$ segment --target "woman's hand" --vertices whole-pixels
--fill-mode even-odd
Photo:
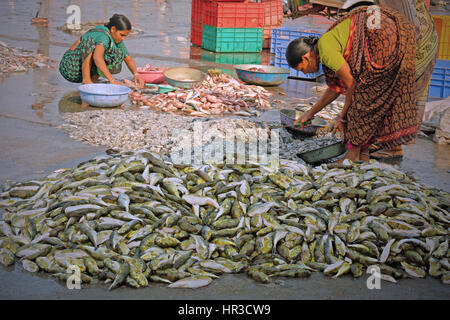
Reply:
[[[139,74],[135,74],[134,77],[134,81],[135,85],[139,87],[139,88],[143,88],[145,85],[145,81]]]
[[[82,84],[91,84],[94,82],[90,79],[83,79],[82,82]]]
[[[335,123],[334,125],[333,132],[331,133],[336,134],[339,130],[340,134],[341,132],[342,138],[343,143],[345,139],[346,127],[346,123],[341,118],[337,118]]]
[[[299,126],[301,130],[302,129],[304,128],[306,122],[312,118],[312,116],[308,113],[310,112],[307,112],[303,114],[302,117],[294,122],[294,127]]]

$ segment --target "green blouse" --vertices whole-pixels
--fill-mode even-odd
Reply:
[[[345,60],[343,56],[350,34],[351,19],[347,18],[337,25],[336,27],[322,35],[318,42],[318,47],[321,63],[329,68],[335,72],[339,70],[344,64]]]
[[[81,40],[88,37],[93,39],[95,41],[96,45],[101,44],[106,50],[110,50],[115,48],[121,51],[121,53],[125,58],[129,55],[126,47],[123,41],[118,44],[117,45],[111,36],[107,27],[103,26],[98,26],[93,29],[89,31],[82,36],[81,35]],[[105,31],[103,32],[96,32],[98,31]]]

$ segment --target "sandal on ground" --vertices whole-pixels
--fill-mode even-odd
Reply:
[[[368,153],[370,152],[363,152],[365,153],[361,153],[360,156],[360,160],[365,162],[369,162],[370,160],[370,156],[372,156]]]
[[[371,144],[369,148],[369,153],[373,153],[378,151],[382,149],[379,145],[375,144]]]
[[[399,160],[403,158],[403,153],[402,151],[392,150],[380,150],[370,154],[370,156],[372,159],[381,160]]]

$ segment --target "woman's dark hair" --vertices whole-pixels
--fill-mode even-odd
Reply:
[[[132,28],[131,24],[127,17],[123,15],[119,14],[115,14],[110,18],[109,22],[105,24],[105,28],[106,26],[110,30],[113,26],[117,28],[116,29],[121,31],[126,30],[131,30]]]
[[[302,37],[294,40],[290,42],[286,50],[286,58],[288,65],[292,68],[296,68],[301,61],[303,56],[309,52],[313,50],[319,39],[318,37],[312,36],[307,37]]]

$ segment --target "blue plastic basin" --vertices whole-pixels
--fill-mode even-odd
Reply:
[[[246,64],[241,65],[235,65],[234,67],[237,75],[240,80],[245,82],[249,84],[264,86],[274,86],[279,85],[285,82],[289,76],[290,70],[288,69],[278,67],[262,65]],[[265,72],[253,71],[248,70],[255,67],[263,70]]]
[[[124,103],[128,99],[128,95],[131,91],[128,87],[114,84],[95,83],[93,84],[87,84],[81,85],[77,88],[80,92],[80,96],[81,100],[90,105],[96,107],[115,107],[120,105]]]

